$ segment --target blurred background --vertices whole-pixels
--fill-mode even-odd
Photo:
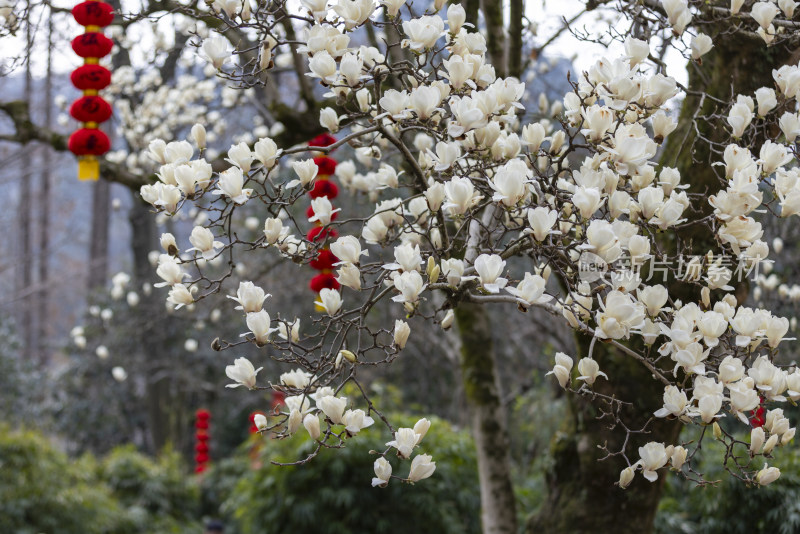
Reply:
[[[199,214],[191,212],[176,220],[156,217],[138,196],[138,188],[151,177],[156,165],[143,154],[151,139],[185,140],[194,122],[207,124],[212,159],[234,143],[271,135],[282,147],[305,142],[320,131],[317,118],[323,91],[305,87],[290,51],[275,58],[277,69],[266,87],[235,88],[215,76],[197,52],[198,36],[207,35],[211,27],[190,16],[171,13],[170,1],[111,3],[124,13],[107,32],[117,42],[111,59],[116,79],[107,94],[115,110],[110,131],[114,147],[99,182],[77,182],[75,157],[65,152],[64,137],[76,127],[64,110],[79,94],[69,83],[69,71],[79,64],[68,43],[80,30],[69,14],[71,2],[12,2],[16,22],[0,33],[0,182],[6,203],[1,215],[0,290],[0,533],[199,533],[210,519],[222,521],[226,533],[360,533],[373,532],[468,533],[480,531],[477,472],[459,372],[457,341],[434,325],[415,318],[412,338],[400,359],[368,373],[372,396],[397,424],[411,426],[421,415],[434,419],[425,443],[437,461],[436,476],[416,486],[369,487],[373,463],[368,451],[381,448],[388,437],[371,427],[342,450],[327,450],[305,466],[279,467],[270,463],[302,460],[312,448],[305,432],[284,441],[253,434],[251,417],[280,405],[280,397],[227,389],[224,368],[236,356],[247,356],[270,377],[288,371],[251,346],[223,353],[211,349],[215,338],[234,340],[243,332],[240,317],[229,323],[231,303],[221,294],[215,306],[175,313],[164,306],[164,294],[153,288],[159,234],[170,230],[184,243]],[[520,525],[541,509],[553,438],[563,423],[566,401],[552,382],[544,379],[556,351],[575,352],[570,333],[550,318],[532,311],[504,316],[494,329],[502,396],[509,423]],[[721,471],[722,450],[707,450],[700,470],[723,481],[703,489],[669,476],[656,520],[656,532],[800,532],[800,454],[792,447],[780,456],[781,482],[754,493]],[[527,119],[557,116],[560,98],[570,89],[566,74],[579,72],[605,45],[588,45],[578,58],[568,24],[608,25],[611,20],[605,12],[587,13],[581,3],[528,2],[516,23],[507,12],[504,24],[520,28],[519,75],[526,84]],[[290,302],[303,318],[314,314],[309,269],[264,257],[235,269],[273,294],[271,306],[282,310]],[[797,289],[764,273],[753,298],[774,311],[794,315],[793,304],[784,297]],[[789,260],[774,269],[786,280],[794,280],[798,243],[796,229],[767,228],[782,244]],[[375,200],[355,190],[337,201],[346,213],[370,210]],[[265,217],[254,205],[241,210],[241,233],[259,234]],[[346,147],[333,155],[340,161],[356,158],[359,172],[370,172],[368,164]],[[372,320],[392,318],[387,308],[375,307]]]

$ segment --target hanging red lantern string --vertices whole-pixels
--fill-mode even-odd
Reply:
[[[340,285],[333,273],[334,269],[333,264],[339,261],[326,245],[320,250],[315,258],[311,260],[310,267],[321,272],[312,278],[309,285],[311,290],[317,294],[324,288],[339,290]],[[338,196],[338,188],[331,178],[335,171],[337,161],[327,156],[322,154],[313,159],[318,168],[318,174],[314,186],[308,193],[311,199],[326,197],[331,201]],[[312,242],[335,238],[339,235],[334,228],[327,228],[319,221],[314,221],[314,225],[307,234],[307,239]],[[335,143],[336,139],[329,134],[322,134],[309,141],[309,147],[326,147]],[[310,205],[306,213],[309,219],[314,217],[314,208]],[[338,214],[334,213],[330,220],[334,220]],[[324,311],[317,305],[318,311]]]
[[[196,442],[195,447],[195,473],[199,474],[204,472],[207,468],[210,461],[210,449],[208,443],[210,439],[209,428],[210,430],[210,411],[203,409],[198,409],[195,415],[195,438]]]
[[[83,97],[75,101],[70,109],[70,115],[83,124],[81,128],[74,132],[68,140],[68,149],[78,157],[78,176],[80,180],[95,180],[99,178],[99,162],[97,158],[110,150],[110,141],[107,135],[98,128],[99,124],[108,120],[112,113],[111,106],[101,97],[96,94],[109,85],[111,80],[110,70],[98,65],[99,59],[109,54],[114,43],[102,33],[102,29],[113,22],[113,8],[108,4],[100,0],[87,0],[76,5],[72,11],[74,19],[85,28],[85,32],[72,40],[72,48],[78,56],[84,58],[84,64],[73,71],[71,78],[73,85],[83,92]]]

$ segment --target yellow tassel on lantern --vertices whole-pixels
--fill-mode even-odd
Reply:
[[[78,158],[78,178],[82,181],[95,181],[99,179],[99,161],[93,156],[84,156]]]

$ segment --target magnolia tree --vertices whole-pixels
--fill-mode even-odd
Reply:
[[[699,453],[709,440],[723,444],[725,469],[744,483],[766,486],[781,476],[769,462],[796,434],[782,407],[800,398],[800,371],[780,358],[791,321],[746,303],[751,280],[761,280],[772,259],[761,222],[768,217],[787,218],[800,212],[800,168],[795,166],[800,66],[786,62],[797,36],[793,1],[704,3],[675,0],[620,5],[616,29],[596,34],[574,32],[577,39],[620,43],[621,54],[603,58],[576,77],[552,119],[529,119],[522,104],[526,85],[514,77],[500,77],[491,63],[501,55],[467,19],[468,8],[438,0],[425,12],[400,0],[302,0],[302,6],[217,0],[209,14],[223,33],[196,43],[220,75],[245,87],[260,83],[276,55],[290,48],[326,92],[319,124],[340,138],[328,146],[280,146],[268,137],[230,147],[225,168],[209,174],[204,123],[193,126],[189,142],[154,140],[148,154],[160,164],[157,182],[141,187],[142,199],[170,217],[195,207],[207,215],[185,244],[165,233],[157,270],[174,308],[198,307],[215,294],[228,294],[230,316],[240,316],[243,337],[214,343],[231,354],[230,387],[285,392],[285,409],[256,419],[260,432],[288,439],[296,432],[308,432],[317,442],[305,464],[324,448],[345,448],[363,428],[378,424],[386,427],[386,448],[375,452],[374,473],[364,473],[365,484],[417,483],[435,474],[435,451],[425,449],[426,418],[411,428],[395,428],[362,384],[365,368],[392,363],[422,320],[459,330],[466,393],[478,451],[485,532],[511,532],[516,529],[504,424],[491,353],[491,316],[539,310],[576,331],[575,353],[557,353],[549,375],[576,400],[573,408],[610,439],[576,446],[576,455],[599,448],[601,461],[623,465],[618,477],[595,480],[577,492],[619,492],[638,478],[658,487],[669,469],[699,484],[711,483],[695,468]],[[277,258],[303,265],[324,261],[337,275],[316,297],[317,315],[299,317],[297,308],[272,309],[268,292],[281,293],[285,279],[264,287],[236,275],[235,264]],[[352,146],[356,161],[340,161],[336,175],[347,190],[368,196],[375,208],[364,214],[339,212],[326,195],[307,200],[320,171],[313,157]],[[243,206],[254,204],[264,210],[263,235],[250,240],[237,231]],[[235,355],[243,344],[260,346],[263,356],[286,365],[286,374],[259,376],[260,363]],[[663,59],[671,51],[689,60],[689,84],[677,84]],[[396,319],[383,325],[370,313],[381,301],[391,301]],[[751,67],[743,93],[729,72]],[[259,42],[258,49],[232,49],[243,34]],[[355,44],[361,28],[373,36],[372,46]],[[660,404],[641,417],[635,414],[655,396]],[[670,111],[683,98],[680,118]],[[640,481],[632,491],[653,492]],[[286,37],[287,20],[298,36]]]

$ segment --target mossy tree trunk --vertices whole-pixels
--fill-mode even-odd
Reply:
[[[491,321],[487,307],[472,303],[462,302],[455,310],[456,321],[461,339],[461,371],[477,452],[482,509],[481,514],[482,529],[484,534],[513,534],[517,532],[515,500],[511,478],[509,450],[509,439],[503,406],[500,398],[496,370],[496,357],[493,346]]]
[[[611,452],[621,447],[626,432],[619,428],[609,429],[609,420],[598,418],[597,407],[585,398],[569,395],[569,412],[562,429],[552,442],[553,464],[547,475],[548,497],[539,514],[528,520],[527,531],[536,534],[568,532],[574,534],[605,532],[646,534],[651,533],[665,477],[670,475],[662,471],[657,482],[651,484],[638,475],[627,491],[613,485],[626,465],[619,455],[603,461],[597,461],[606,453],[597,447],[605,443]],[[703,66],[689,64],[689,86],[694,92],[683,100],[678,130],[670,135],[661,160],[664,166],[677,167],[692,192],[709,196],[720,189],[720,183],[709,163],[721,160],[721,154],[713,156],[706,140],[697,138],[692,125],[693,119],[726,112],[711,99],[701,97],[703,92],[724,100],[735,98],[735,94],[752,94],[757,87],[774,87],[771,72],[789,59],[785,51],[767,50],[762,42],[742,37],[728,36],[715,41],[715,48],[703,58]],[[662,403],[663,385],[645,368],[624,354],[600,343],[595,346],[593,356],[610,379],[595,382],[595,390],[632,403],[623,410],[622,417],[632,430],[639,428]],[[647,442],[655,441],[675,444],[681,427],[673,422],[657,421],[648,434],[632,434],[627,449],[634,462],[637,458],[637,448]],[[713,236],[694,227],[677,238],[687,243],[691,238],[694,250],[713,245]],[[721,124],[700,124],[701,136],[715,142],[724,142],[726,135]],[[679,298],[699,299],[699,289],[670,283],[671,293]],[[589,337],[579,336],[576,359],[588,355]],[[711,213],[711,207],[701,201],[698,218]],[[674,251],[679,247],[674,240],[664,244]],[[757,154],[759,140],[752,140],[752,150]]]

